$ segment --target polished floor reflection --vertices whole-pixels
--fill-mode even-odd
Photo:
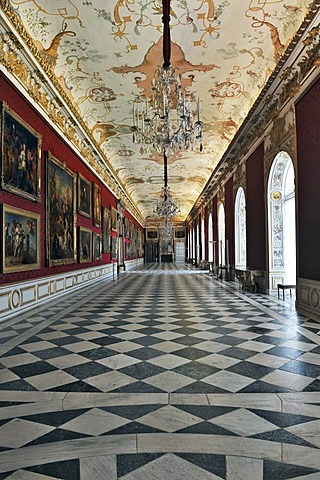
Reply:
[[[0,479],[133,480],[167,479],[174,480],[196,479],[211,480],[320,480],[320,324],[296,314],[293,302],[264,295],[245,293],[233,282],[222,282],[190,266],[169,264],[147,264],[144,268],[128,271],[115,280],[107,279],[0,324]]]

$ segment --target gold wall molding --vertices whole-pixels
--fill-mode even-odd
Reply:
[[[40,108],[50,119],[64,137],[68,139],[79,156],[84,159],[91,168],[101,179],[116,197],[120,199],[130,213],[144,226],[145,220],[138,208],[127,192],[110,164],[108,159],[66,94],[63,90],[56,77],[52,72],[51,65],[44,57],[40,55],[33,41],[22,24],[17,14],[12,10],[7,1],[0,0],[1,9],[6,19],[0,17],[0,62],[5,68],[18,82],[25,92]]]

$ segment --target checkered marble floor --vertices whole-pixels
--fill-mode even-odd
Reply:
[[[0,324],[0,479],[135,480],[161,479],[246,480],[320,480],[320,324],[296,313],[293,304],[270,296],[242,292],[236,283],[219,281],[187,265],[147,264],[142,268],[121,274],[116,280],[106,279]]]

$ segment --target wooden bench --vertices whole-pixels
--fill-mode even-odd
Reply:
[[[292,294],[291,290],[296,288],[296,285],[284,284],[277,284],[278,292],[278,297],[279,299],[280,290],[281,288],[283,295],[283,301],[284,299],[285,290],[289,289],[290,291],[290,296],[291,298]]]

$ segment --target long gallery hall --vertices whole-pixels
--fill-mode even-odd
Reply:
[[[296,313],[292,301],[255,293],[245,293],[234,284],[212,278],[207,273],[184,264],[147,264],[116,278],[98,282],[1,324],[0,390],[0,479],[39,479],[89,480],[101,479],[144,480],[154,479],[249,480],[320,480],[319,436],[320,424],[319,402],[320,350],[319,324]]]

